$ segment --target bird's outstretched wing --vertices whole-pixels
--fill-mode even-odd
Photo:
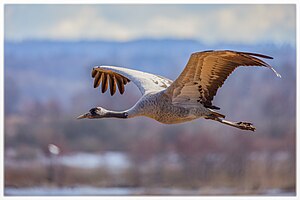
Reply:
[[[97,88],[101,82],[101,87],[102,93],[106,92],[109,84],[110,90],[110,95],[114,95],[116,91],[116,85],[117,85],[121,95],[125,90],[124,86],[131,81],[138,87],[142,94],[144,94],[149,91],[159,91],[165,89],[171,85],[172,81],[164,77],[148,73],[130,69],[112,66],[95,66],[92,71],[92,76],[94,79],[94,88]]]
[[[205,107],[217,109],[219,108],[212,105],[212,101],[218,90],[230,74],[239,66],[261,66],[269,68],[279,77],[281,76],[268,64],[256,57],[272,59],[272,57],[254,53],[238,52],[226,50],[224,51],[207,51],[195,53],[192,54],[184,70],[165,92],[168,95],[172,98],[172,103],[175,105],[196,106],[202,103]]]

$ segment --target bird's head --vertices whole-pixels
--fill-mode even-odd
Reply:
[[[96,107],[91,109],[90,108],[89,112],[88,112],[77,117],[77,119],[85,119],[83,118],[91,119],[108,118],[128,118],[128,113],[126,111],[122,112],[110,111],[105,109],[101,107]]]
[[[97,107],[96,107],[91,109],[90,108],[89,112],[88,112],[77,117],[77,119],[82,119],[86,118],[90,119],[101,118],[108,117],[106,116],[107,114],[107,110],[103,109],[105,108]]]

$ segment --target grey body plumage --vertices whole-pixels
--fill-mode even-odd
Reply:
[[[148,117],[165,124],[173,124],[180,123],[188,121],[211,114],[213,112],[201,105],[201,104],[197,107],[191,108],[193,107],[186,108],[181,106],[173,105],[170,97],[166,95],[164,90],[159,92],[150,92],[144,95],[132,108],[127,111],[128,115],[128,118],[139,116],[144,116]]]
[[[257,57],[272,59],[268,56],[254,53],[238,52],[226,50],[227,51],[205,51],[192,54],[184,70],[174,82],[164,77],[144,72],[113,66],[104,66],[94,67],[92,71],[92,76],[94,79],[94,88],[101,87],[103,94],[110,86],[110,94],[114,95],[118,87],[120,94],[124,93],[126,84],[132,81],[139,89],[143,95],[133,107],[124,111],[110,111],[100,107],[93,108],[89,112],[79,116],[78,119],[87,118],[91,119],[106,118],[131,118],[141,116],[145,116],[165,124],[175,124],[193,120],[201,117],[212,120],[244,130],[254,131],[255,127],[251,123],[245,122],[233,122],[225,120],[225,115],[215,112],[214,109],[220,109],[216,106],[212,105],[212,101],[218,90],[223,84],[229,75],[239,66],[258,66],[270,68],[278,77],[281,77],[271,66]]]

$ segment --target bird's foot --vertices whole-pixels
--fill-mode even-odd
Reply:
[[[253,125],[252,123],[246,122],[240,122],[236,123],[238,126],[238,128],[243,129],[241,130],[246,130],[255,131],[256,129]]]

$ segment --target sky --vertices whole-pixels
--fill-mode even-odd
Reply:
[[[243,4],[229,5],[231,4],[223,5],[218,4],[210,5],[205,4],[189,5],[107,5],[100,4],[92,5],[29,5],[20,5],[5,5],[4,10],[5,14],[4,25],[4,36],[6,41],[14,41],[40,39],[63,40],[110,40],[125,41],[144,38],[155,38],[194,39],[208,44],[219,43],[233,43],[254,44],[263,43],[290,44],[296,47],[296,5],[290,5],[255,4],[249,5]]]

